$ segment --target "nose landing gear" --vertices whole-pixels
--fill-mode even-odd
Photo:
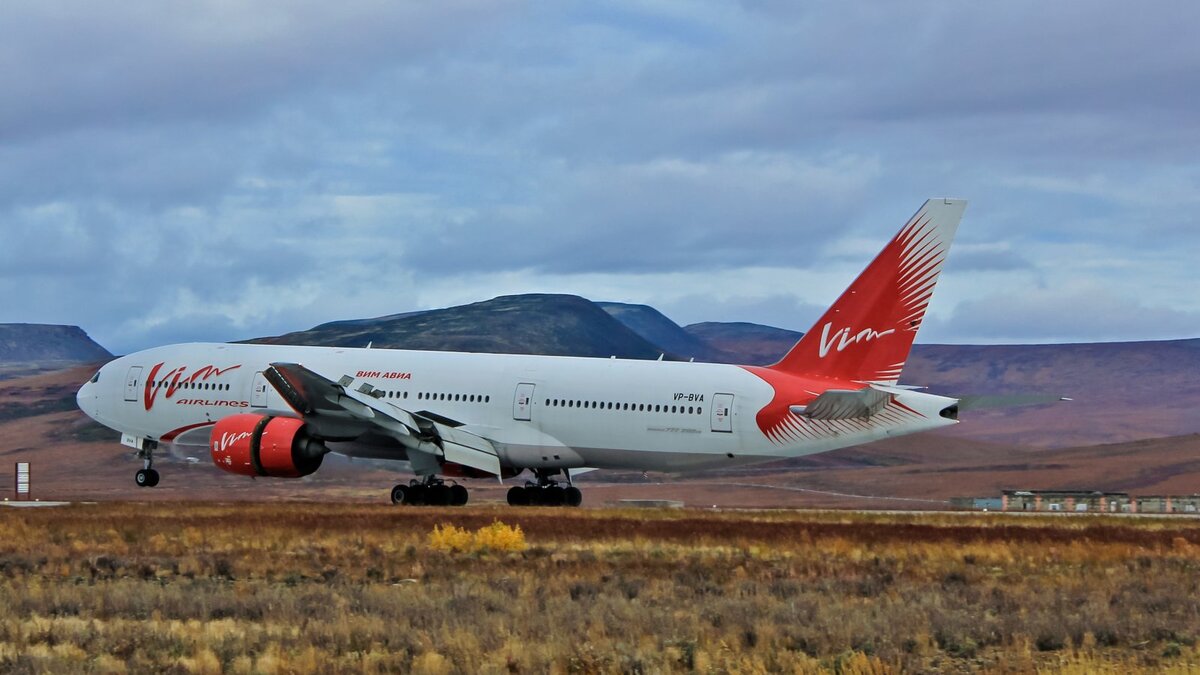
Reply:
[[[158,472],[152,468],[153,464],[153,453],[154,445],[148,442],[145,448],[138,451],[137,456],[144,460],[144,468],[137,471],[135,475],[135,484],[144,488],[157,486],[160,481],[160,476]]]

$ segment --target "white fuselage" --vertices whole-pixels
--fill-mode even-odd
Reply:
[[[223,417],[239,413],[300,417],[261,376],[271,363],[297,363],[335,382],[345,376],[383,391],[378,403],[447,420],[491,441],[505,466],[515,468],[599,468],[682,471],[737,465],[816,453],[956,423],[938,413],[956,402],[952,399],[900,389],[884,411],[863,420],[813,421],[785,411],[788,404],[800,404],[839,383],[779,375],[770,383],[753,368],[719,364],[446,352],[263,345],[194,343],[159,347],[120,358],[108,364],[78,394],[79,407],[102,424],[128,435],[165,443],[208,446],[212,426]],[[335,451],[354,456],[406,460],[404,448],[381,437],[331,440]],[[769,407],[778,425],[772,434],[764,418]]]

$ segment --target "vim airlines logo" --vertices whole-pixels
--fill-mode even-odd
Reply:
[[[218,455],[223,454],[231,447],[240,442],[252,436],[252,432],[243,432],[231,433],[227,432],[222,434],[220,438],[214,441],[212,450],[214,454]],[[226,455],[222,460],[228,465],[232,465],[232,456]]]
[[[850,346],[862,342],[869,342],[897,332],[894,328],[880,332],[869,328],[853,333],[851,328],[847,327],[838,329],[830,335],[832,323],[827,323],[823,325],[819,348],[819,357],[824,358],[836,347],[836,352],[841,352]]]
[[[152,368],[146,380],[143,400],[145,409],[149,411],[153,407],[160,389],[165,389],[165,397],[169,399],[181,388],[193,388],[211,378],[217,377],[240,367],[240,363],[222,369],[209,365],[197,369],[189,375],[187,366],[181,366],[171,370],[163,376],[158,376],[166,362],[161,362]]]

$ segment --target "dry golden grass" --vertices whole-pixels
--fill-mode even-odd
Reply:
[[[208,505],[156,503],[0,511],[0,672],[168,672],[191,673],[384,672],[450,673],[498,672],[804,672],[1199,672],[1200,526],[1193,520],[985,515],[515,509],[498,507],[433,509],[297,503]]]
[[[429,547],[441,552],[458,553],[521,552],[528,548],[523,532],[519,526],[509,526],[495,520],[492,524],[479,528],[474,534],[451,524],[436,525],[428,537]]]

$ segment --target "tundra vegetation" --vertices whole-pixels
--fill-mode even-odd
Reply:
[[[448,510],[320,503],[130,503],[0,511],[0,672],[164,672],[197,673],[374,672],[454,673],[759,672],[1195,672],[1200,666],[1196,640],[1200,625],[1200,524],[1192,519],[954,514],[871,514],[836,512],[731,512],[471,507]]]

